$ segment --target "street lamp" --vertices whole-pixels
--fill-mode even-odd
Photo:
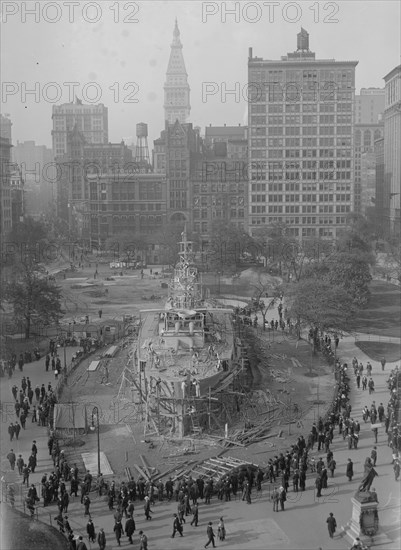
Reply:
[[[92,420],[90,428],[91,431],[95,431],[94,418],[96,415],[97,427],[97,453],[98,471],[98,475],[99,477],[101,473],[100,464],[100,436],[99,415],[99,410],[97,406],[94,406],[92,412]]]

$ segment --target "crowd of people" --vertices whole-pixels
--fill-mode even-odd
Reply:
[[[151,521],[155,502],[177,502],[177,510],[172,519],[172,537],[183,536],[187,517],[191,516],[190,527],[198,527],[201,500],[207,506],[214,499],[227,502],[237,498],[251,505],[254,493],[262,492],[262,484],[268,484],[274,512],[285,511],[288,492],[305,492],[307,483],[316,490],[317,499],[328,486],[328,479],[335,476],[337,465],[331,446],[335,435],[342,436],[350,451],[357,449],[361,425],[350,404],[350,369],[338,359],[335,368],[337,384],[337,391],[331,407],[324,418],[320,417],[305,437],[301,435],[288,451],[270,458],[265,468],[243,467],[229,473],[218,480],[188,477],[174,480],[170,477],[166,482],[142,479],[107,483],[101,474],[94,480],[90,471],[80,472],[76,464],[70,464],[52,431],[52,411],[57,399],[50,382],[33,388],[28,376],[22,378],[20,388],[15,384],[12,388],[17,420],[9,425],[10,442],[18,438],[28,419],[50,429],[48,449],[53,462],[53,471],[42,476],[39,495],[35,485],[29,483],[29,474],[35,471],[37,463],[37,445],[33,440],[31,454],[26,462],[20,454],[17,458],[12,448],[7,456],[12,470],[16,465],[27,489],[26,504],[32,515],[41,498],[45,507],[54,504],[59,509],[55,519],[60,531],[68,538],[72,550],[86,550],[86,544],[82,535],[75,535],[67,518],[71,497],[79,498],[88,521],[86,529],[89,542],[98,542],[100,550],[106,548],[106,534],[102,527],[96,534],[91,511],[91,493],[95,490],[99,497],[106,497],[107,505],[114,518],[114,535],[119,546],[124,535],[132,543],[136,528],[134,515],[139,501],[143,507],[144,519]],[[397,367],[392,371],[388,380],[390,399],[386,409],[381,402],[377,407],[374,400],[370,408],[365,406],[361,413],[361,422],[384,422],[389,444],[393,451],[393,465],[396,482],[400,474],[401,435],[398,430],[396,418],[399,410],[398,393],[400,373]],[[370,457],[366,458],[360,490],[370,490],[375,474],[377,447],[373,446]],[[364,392],[370,382],[364,383],[364,365],[355,358],[352,363],[357,388]],[[204,547],[215,546],[213,523],[209,522],[206,529],[207,541]],[[45,358],[46,372],[50,363],[57,369],[57,353],[54,348]],[[220,517],[216,534],[221,541],[226,539],[224,518]],[[354,466],[351,456],[347,462],[344,473],[351,482],[354,475]],[[140,550],[147,550],[148,536],[140,529],[139,534]],[[337,522],[331,513],[327,521],[330,536],[334,535]],[[319,335],[320,345],[333,346],[330,337]],[[316,460],[312,455],[316,447],[323,455]],[[372,366],[367,362],[366,373],[372,379]],[[377,428],[372,429],[377,444]]]

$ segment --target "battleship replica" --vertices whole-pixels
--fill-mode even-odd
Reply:
[[[187,240],[185,227],[179,245],[179,259],[169,285],[169,293],[164,308],[144,310],[140,312],[141,323],[134,358],[134,368],[140,396],[140,402],[145,408],[145,434],[155,434],[181,438],[201,433],[214,425],[224,429],[217,402],[221,401],[216,395],[229,387],[235,375],[243,366],[241,340],[236,337],[232,309],[214,306],[203,298],[199,274],[194,262],[193,242]]]

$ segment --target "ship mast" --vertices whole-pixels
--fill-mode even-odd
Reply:
[[[201,294],[197,267],[193,266],[195,254],[193,248],[193,242],[187,240],[186,223],[181,234],[181,240],[179,243],[179,260],[174,270],[174,275],[170,283],[169,302],[170,306],[174,309],[193,309],[200,306]]]

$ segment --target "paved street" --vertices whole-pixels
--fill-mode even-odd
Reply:
[[[334,479],[329,478],[329,486],[318,500],[314,487],[314,477],[307,477],[307,491],[295,494],[289,489],[285,512],[274,513],[270,497],[270,485],[265,483],[261,494],[254,493],[251,506],[240,500],[223,503],[214,498],[209,506],[200,503],[200,525],[196,528],[189,525],[190,520],[184,527],[184,539],[171,539],[172,516],[176,509],[176,503],[156,504],[153,508],[154,513],[152,522],[145,521],[142,503],[137,500],[135,514],[137,530],[142,529],[148,534],[150,548],[183,549],[202,548],[206,541],[206,526],[208,521],[213,521],[216,530],[219,517],[223,516],[226,522],[227,540],[216,545],[236,550],[247,549],[303,548],[342,549],[349,547],[349,542],[340,536],[341,528],[350,519],[352,507],[350,500],[362,479],[363,465],[373,446],[373,436],[369,424],[365,424],[361,417],[362,408],[373,402],[387,404],[389,394],[386,383],[389,372],[395,365],[387,364],[384,374],[379,363],[372,361],[376,391],[371,395],[357,388],[351,375],[351,390],[352,417],[360,419],[361,425],[360,443],[357,450],[348,450],[342,438],[336,435],[332,447],[337,465]],[[391,462],[392,458],[384,428],[379,430],[377,471],[379,475],[374,484],[378,494],[380,524],[392,541],[386,548],[399,548],[400,538],[400,484],[395,484]],[[39,482],[43,473],[51,471],[52,464],[48,454],[46,430],[31,424],[28,416],[27,430],[20,435],[20,440],[12,443],[15,453],[28,457],[33,438],[37,441],[39,449],[37,470],[31,477],[33,483]],[[91,511],[97,531],[102,525],[107,533],[108,549],[117,548],[112,530],[114,521],[103,498],[92,496]],[[76,535],[86,533],[86,520],[80,500],[72,497],[69,509],[69,519]],[[34,386],[52,380],[52,372],[46,374],[43,359],[25,366],[22,374],[31,378]],[[365,364],[368,359],[354,344],[353,336],[341,340],[339,352],[341,359],[349,364],[354,355]],[[17,372],[11,380],[3,378],[1,382],[1,403],[12,403],[11,386],[20,382],[22,373]],[[5,457],[10,447],[7,431],[8,421],[4,417],[1,427],[2,459],[2,473],[9,468]],[[326,520],[330,512],[334,513],[338,527],[337,535],[332,541],[328,536]],[[349,456],[353,459],[355,474],[354,479],[350,484],[345,475],[345,465]],[[39,516],[48,521],[56,515],[56,507],[52,505],[51,510],[39,507]],[[75,348],[67,348],[68,361]],[[129,546],[125,536],[122,545]],[[267,459],[274,453],[266,453]]]

